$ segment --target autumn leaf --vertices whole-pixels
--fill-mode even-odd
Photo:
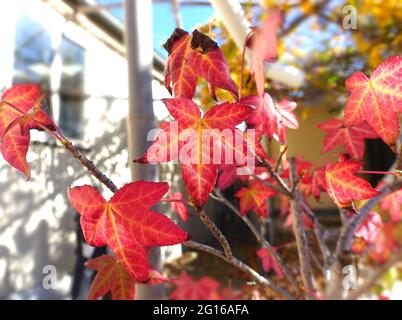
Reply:
[[[279,278],[283,278],[284,274],[280,266],[276,260],[267,248],[261,248],[256,252],[262,262],[262,265],[264,272],[268,272],[272,270],[277,274]],[[277,251],[277,248],[272,247],[274,251]]]
[[[30,169],[26,159],[26,156],[29,148],[30,138],[30,134],[29,130],[25,124],[21,123],[16,123],[13,127],[8,130],[6,134],[2,137],[1,142],[0,150],[3,157],[10,165],[22,172],[29,178],[30,176]]]
[[[217,182],[217,188],[223,190],[228,188],[234,183],[237,178],[236,170],[237,170],[236,166],[232,165],[221,165],[219,169],[220,169],[220,173]]]
[[[391,216],[391,220],[394,222],[399,222],[402,218],[402,189],[399,190],[394,192],[390,194],[383,198],[380,202],[380,206],[382,210],[389,210]]]
[[[363,73],[359,72],[354,73],[351,77],[346,80],[346,85],[351,94],[349,98],[344,112],[345,122],[346,126],[357,125],[366,120],[370,126],[374,129],[380,138],[395,152],[395,145],[399,135],[399,121],[396,112],[402,112],[402,57],[394,56],[388,59],[375,69],[370,78],[366,77]]]
[[[374,139],[379,137],[376,133],[365,121],[358,125],[346,126],[342,120],[334,119],[318,124],[318,128],[328,133],[323,143],[323,148],[320,153],[324,153],[334,149],[338,146],[343,146],[344,148],[351,157],[357,160],[362,160],[365,149],[365,139]]]
[[[0,139],[1,143],[0,150],[4,158],[9,164],[22,172],[29,178],[30,176],[30,170],[26,160],[26,155],[29,147],[30,137],[30,130],[33,129],[43,130],[45,128],[54,129],[53,122],[50,118],[41,108],[43,97],[39,86],[34,84],[23,84],[21,85],[16,85],[4,92],[1,98],[0,105]]]
[[[251,71],[254,75],[257,89],[259,95],[263,97],[264,91],[264,85],[265,77],[264,62],[272,62],[276,61],[278,53],[278,48],[276,32],[281,27],[283,19],[282,14],[279,10],[273,10],[267,17],[263,24],[259,27],[254,29],[250,40],[247,44],[251,50]]]
[[[24,116],[27,121],[27,127],[30,129],[36,129],[40,130],[44,127],[53,128],[54,124],[45,111],[41,109],[41,105],[44,98],[39,85],[35,84],[18,84],[4,91],[1,97],[0,106],[0,138],[4,135],[6,128],[10,125],[12,121],[19,117]],[[38,125],[38,123],[42,125],[42,127]]]
[[[109,292],[111,292],[113,300],[135,300],[135,290],[136,282],[124,268],[121,262],[117,259],[109,255],[104,255],[91,260],[90,260],[85,263],[86,266],[97,271],[97,273],[93,281],[89,290],[88,297],[89,300],[95,300],[105,295]]]
[[[312,194],[314,198],[319,202],[320,198],[321,191],[326,191],[325,169],[325,167],[319,167],[314,170],[312,177]]]
[[[398,246],[397,238],[395,236],[396,227],[397,225],[393,222],[383,222],[383,226],[378,232],[374,242],[373,241],[374,247],[370,254],[370,258],[379,264],[382,264],[388,260],[392,254],[392,253]]]
[[[171,283],[175,285],[176,287],[172,292],[170,296],[171,300],[216,300],[220,299],[220,295],[218,291],[220,284],[216,281],[209,277],[204,276],[197,280],[193,280],[186,272],[182,272],[178,278],[171,280]]]
[[[307,229],[313,229],[314,227],[314,223],[312,219],[304,212],[302,214],[304,228]],[[284,227],[287,227],[292,228],[293,231],[295,228],[293,220],[293,214],[290,213],[288,209],[288,214],[284,223]],[[290,208],[290,203],[289,205],[289,210]]]
[[[284,143],[286,139],[286,128],[297,129],[299,125],[298,119],[293,112],[297,105],[293,102],[285,99],[276,104],[273,101],[271,97],[267,92],[262,96],[250,96],[242,98],[240,102],[250,105],[255,107],[255,111],[246,122],[252,125],[258,130],[265,133],[268,137]]]
[[[365,241],[367,245],[374,244],[378,237],[379,233],[380,233],[383,226],[383,224],[381,220],[381,218],[378,213],[374,212],[370,212],[360,225],[356,230],[354,234],[355,237],[360,238]]]
[[[335,203],[341,208],[350,207],[353,200],[362,200],[371,198],[379,194],[379,192],[372,188],[368,182],[362,178],[358,177],[355,174],[361,169],[361,163],[353,160],[345,160],[332,164],[327,164],[325,173],[326,183],[326,189],[328,194]]]
[[[149,270],[147,256],[148,249],[153,246],[162,246],[178,244],[186,241],[188,235],[169,219],[161,214],[152,211],[148,208],[157,203],[168,190],[168,184],[142,181],[127,184],[119,189],[108,202],[101,196],[95,188],[87,185],[73,188],[68,191],[68,198],[70,203],[81,216],[80,222],[86,242],[90,245],[96,247],[108,245],[122,263],[127,272],[138,282],[149,282]]]
[[[178,200],[176,201],[171,202],[172,210],[172,211],[176,212],[183,221],[187,221],[188,219],[188,212],[187,208],[183,202],[180,201],[183,200],[183,194],[180,192],[170,193],[169,191],[169,198],[173,200]]]
[[[231,92],[237,97],[238,94],[236,86],[230,77],[229,67],[223,54],[216,43],[206,35],[196,30],[193,31],[192,36],[182,29],[176,28],[172,35],[164,45],[169,54],[165,68],[165,87],[172,93],[171,83],[173,87],[173,93],[176,98],[185,98],[192,99],[194,95],[198,76],[202,77],[209,82],[214,99],[215,97],[215,88],[217,87],[225,89]]]
[[[173,153],[168,159],[158,159],[159,150],[170,149],[169,143],[176,138],[178,145],[177,155],[180,155],[180,160],[183,180],[192,200],[197,207],[201,208],[205,203],[216,182],[219,165],[228,160],[238,165],[245,165],[242,161],[248,152],[254,154],[244,138],[242,132],[235,128],[240,123],[249,117],[252,111],[251,107],[238,103],[224,103],[214,106],[202,117],[198,106],[191,100],[184,98],[162,99],[174,120],[178,122],[177,137],[172,137],[175,133],[169,132],[170,139],[162,138],[167,132],[161,132],[145,154],[135,161],[141,163],[150,163],[149,159],[153,159],[153,164],[178,159]],[[227,133],[231,133],[233,139],[227,139],[225,135],[222,135],[220,130],[226,130]],[[211,145],[211,139],[206,138],[206,133],[210,134],[216,144]],[[222,157],[214,158],[216,153]],[[225,159],[227,154],[231,159]]]
[[[110,291],[113,300],[135,300],[135,292],[136,280],[130,276],[130,275],[124,268],[121,261],[109,255],[102,255],[102,256],[92,259],[86,262],[85,265],[90,268],[97,271],[97,273],[90,287],[88,295],[88,300],[95,300],[106,295]],[[153,285],[163,283],[168,281],[168,279],[164,277],[155,269],[150,269],[149,273],[150,277],[150,281],[146,284]]]
[[[236,197],[240,199],[240,211],[242,215],[245,215],[248,211],[253,210],[257,213],[256,214],[262,217],[268,217],[268,210],[266,200],[272,197],[277,193],[273,190],[265,186],[262,181],[258,180],[251,181],[251,182],[249,187],[245,187],[239,190],[235,195]]]

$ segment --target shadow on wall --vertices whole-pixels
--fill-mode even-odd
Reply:
[[[86,172],[75,159],[70,156],[60,147],[51,147],[43,145],[31,145],[28,157],[31,166],[32,176],[31,180],[26,182],[25,177],[3,161],[0,166],[0,299],[51,299],[70,298],[73,272],[75,264],[76,232],[75,212],[68,204],[66,193],[68,187],[74,184],[91,184],[103,192],[103,187]],[[124,176],[126,183],[129,179],[125,118],[117,124],[104,126],[112,129],[96,139],[87,155],[103,171],[107,172],[112,178]],[[45,289],[42,282],[49,274],[48,267],[56,272],[55,283],[52,289]]]

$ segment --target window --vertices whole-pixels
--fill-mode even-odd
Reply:
[[[84,74],[83,70],[84,62],[84,49],[63,36],[60,48],[60,52],[62,64],[62,69],[60,85],[60,109],[59,124],[62,131],[66,136],[73,138],[81,138],[83,133],[82,113],[83,109],[83,103],[85,98],[84,93]]]
[[[39,83],[48,97],[46,105],[47,111],[58,120],[59,127],[66,136],[72,138],[82,138],[83,132],[83,115],[82,108],[85,97],[84,92],[84,61],[85,53],[84,49],[66,37],[62,36],[60,26],[51,27],[42,23],[36,18],[28,13],[19,16],[16,26],[16,34],[14,56],[14,67],[13,84],[33,82]],[[53,103],[53,110],[58,110],[55,115],[51,112]]]

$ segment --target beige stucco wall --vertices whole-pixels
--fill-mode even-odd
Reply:
[[[323,154],[321,152],[323,141],[326,135],[325,133],[317,128],[317,124],[338,116],[337,114],[329,111],[325,106],[317,105],[316,106],[300,108],[297,112],[300,122],[300,127],[296,130],[288,129],[288,152],[289,156],[300,156],[304,159],[310,161],[314,167],[324,166],[327,162],[336,160],[336,155],[338,152],[342,152],[342,148],[337,148],[330,152]],[[322,193],[320,202],[315,201],[313,197],[309,197],[309,202],[313,208],[320,209],[336,208],[334,204],[326,194]],[[270,153],[275,160],[279,152],[279,144],[274,141],[269,145]]]

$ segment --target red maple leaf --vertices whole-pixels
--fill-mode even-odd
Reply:
[[[104,255],[91,260],[90,260],[85,263],[86,266],[97,271],[97,273],[93,281],[89,290],[88,297],[89,300],[95,300],[105,295],[109,292],[111,292],[113,300],[135,300],[135,288],[136,282],[124,268],[121,262],[117,259],[109,255]]]
[[[253,29],[251,38],[247,45],[251,48],[251,71],[254,75],[258,93],[261,97],[264,93],[264,83],[265,79],[264,72],[264,62],[272,62],[276,60],[278,55],[277,44],[277,38],[276,34],[279,27],[281,27],[283,19],[282,13],[278,10],[273,10],[267,17],[263,24],[259,27]]]
[[[249,117],[252,111],[251,107],[238,103],[224,103],[213,107],[202,117],[198,106],[191,100],[184,98],[162,99],[173,118],[178,121],[178,131],[175,136],[169,129],[160,133],[145,154],[135,162],[146,163],[159,163],[178,159],[181,163],[183,180],[192,199],[196,206],[200,208],[204,205],[215,184],[219,165],[224,163],[228,160],[239,165],[243,165],[245,153],[252,152],[243,136],[242,132],[234,127]],[[216,131],[223,130],[232,134],[232,141]],[[205,132],[211,134],[217,144],[211,145],[210,139],[205,139]],[[171,149],[176,143],[178,153],[164,151]],[[220,154],[222,158],[215,159],[216,154]],[[167,156],[159,157],[164,152]],[[169,139],[162,137],[168,135]]]
[[[178,98],[182,97],[192,99],[196,88],[197,76],[200,76],[209,82],[212,95],[215,99],[215,87],[223,88],[231,92],[237,97],[238,94],[236,86],[230,77],[229,67],[223,54],[216,43],[206,35],[196,30],[193,31],[192,37],[184,30],[176,28],[172,35],[164,45],[169,54],[165,68],[165,87],[172,93],[171,83],[172,83],[174,96]]]
[[[380,206],[382,210],[389,210],[391,216],[391,220],[394,222],[399,222],[402,218],[402,189],[399,190],[390,194],[383,198],[380,202]]]
[[[24,84],[20,85],[16,85],[4,92],[1,98],[0,105],[0,139],[1,143],[0,150],[4,158],[9,164],[22,172],[29,178],[30,172],[26,159],[26,155],[29,147],[30,137],[30,130],[33,129],[43,130],[45,128],[53,129],[53,122],[45,112],[41,108],[43,97],[39,86],[35,84]]]
[[[257,250],[257,255],[261,258],[263,269],[266,272],[270,272],[268,271],[272,270],[277,274],[279,278],[283,278],[284,274],[280,266],[276,260],[267,248],[259,248],[261,249]],[[277,248],[273,248],[274,251],[277,251]]]
[[[314,227],[314,223],[312,219],[303,211],[303,224],[305,229],[313,229]],[[285,228],[286,227],[291,227],[294,231],[293,215],[290,211],[289,213],[290,205],[289,203],[288,214],[284,223]]]
[[[395,113],[402,112],[402,57],[394,56],[389,58],[374,70],[370,78],[367,78],[363,73],[359,72],[354,73],[351,77],[346,80],[346,85],[351,94],[349,98],[344,112],[345,116],[345,124],[349,126],[359,124],[366,120],[371,127],[376,131],[379,137],[395,151],[395,143],[399,136],[399,121]]]
[[[297,118],[292,111],[297,107],[296,103],[285,99],[276,104],[273,101],[271,97],[267,92],[262,96],[250,96],[242,98],[241,102],[255,107],[255,110],[247,121],[249,124],[253,125],[256,129],[265,133],[269,138],[273,138],[281,142],[285,142],[286,138],[286,128],[297,129],[299,125]]]
[[[257,213],[256,214],[262,217],[268,217],[268,210],[266,200],[272,197],[277,193],[273,190],[264,185],[262,181],[258,180],[252,180],[249,187],[245,187],[239,190],[235,195],[236,197],[240,199],[240,211],[242,215],[245,215],[248,211],[253,210]]]
[[[393,222],[385,222],[382,227],[373,243],[374,247],[369,257],[379,264],[382,264],[388,260],[395,249],[398,248],[398,243],[396,235],[396,224]]]
[[[171,280],[171,283],[175,285],[176,287],[172,292],[170,296],[171,300],[217,300],[221,298],[221,297],[218,291],[220,284],[216,281],[209,277],[204,276],[197,280],[193,280],[186,272],[182,272],[178,278]]]
[[[95,247],[108,245],[122,263],[127,272],[138,282],[149,282],[149,272],[147,256],[148,247],[157,246],[173,245],[186,241],[188,234],[163,215],[152,211],[148,208],[157,203],[168,190],[168,184],[152,182],[139,181],[127,184],[119,189],[108,202],[101,196],[95,188],[87,185],[73,188],[68,191],[68,198],[71,204],[81,216],[80,222],[86,242],[90,245]]]
[[[223,190],[228,188],[234,183],[237,178],[236,170],[237,170],[236,166],[232,165],[221,165],[219,169],[221,171],[218,178],[217,183],[217,188]]]
[[[381,218],[378,213],[374,212],[370,212],[360,225],[356,230],[354,234],[355,237],[363,239],[368,245],[371,244],[375,243],[380,232],[383,226],[383,224],[381,220]]]
[[[358,177],[355,174],[361,169],[361,163],[353,160],[343,160],[333,164],[327,164],[325,176],[326,180],[326,189],[328,194],[337,205],[342,208],[351,206],[353,200],[362,200],[371,198],[379,194],[379,192],[372,188],[368,182],[362,178]]]
[[[179,200],[177,201],[171,202],[172,210],[178,214],[180,218],[184,221],[187,221],[188,219],[188,212],[187,208],[183,202],[180,202],[180,200],[183,200],[183,195],[181,192],[171,193],[169,191],[169,198],[173,200]]]
[[[363,158],[365,147],[365,143],[364,139],[373,139],[378,138],[377,134],[365,121],[358,125],[346,126],[343,120],[331,119],[318,125],[318,128],[328,133],[323,143],[324,145],[321,153],[327,152],[339,146],[343,146],[349,155],[353,158],[360,160]]]
[[[130,275],[124,268],[121,261],[109,255],[104,255],[90,260],[85,263],[86,266],[97,271],[97,273],[93,281],[89,290],[88,297],[89,300],[95,300],[106,295],[106,293],[111,292],[113,300],[135,300],[135,292],[136,280],[130,276]],[[149,285],[160,284],[168,281],[169,280],[158,273],[154,268],[149,271],[150,277]]]
[[[321,200],[320,199],[320,195],[321,191],[326,191],[325,169],[325,167],[319,167],[314,170],[312,177],[312,194],[317,201]]]

